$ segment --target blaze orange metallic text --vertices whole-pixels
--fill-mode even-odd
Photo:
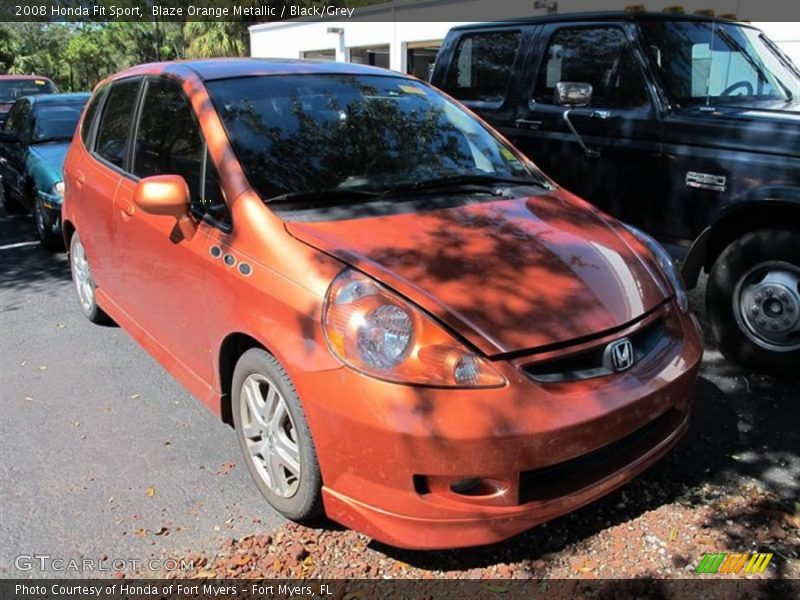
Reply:
[[[619,223],[557,185],[469,110],[415,78],[359,65],[244,59],[140,65],[99,84],[65,161],[64,234],[81,309],[90,320],[114,319],[213,412],[235,426],[248,468],[268,501],[286,516],[303,521],[320,513],[388,544],[417,549],[471,546],[496,542],[589,503],[627,482],[669,451],[689,426],[691,393],[703,351],[699,333],[669,259],[649,237]]]

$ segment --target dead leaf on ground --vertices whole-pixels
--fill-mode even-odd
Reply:
[[[149,497],[154,497],[154,496],[156,492],[154,487],[152,486],[151,486],[146,489],[146,496]]]

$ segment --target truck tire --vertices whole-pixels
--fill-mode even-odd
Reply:
[[[797,380],[800,375],[800,232],[778,228],[752,231],[733,241],[719,256],[713,266],[707,283],[706,302],[711,328],[721,351],[725,356],[753,370],[787,380]]]

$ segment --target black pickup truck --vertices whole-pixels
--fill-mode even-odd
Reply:
[[[702,269],[709,273],[706,300],[711,327],[723,354],[754,369],[789,379],[800,376],[800,72],[782,51],[759,30],[748,25],[717,18],[665,14],[617,12],[550,16],[453,28],[445,38],[431,82],[468,106],[501,132],[557,182],[616,217],[647,232],[683,255],[683,276],[688,287],[695,287]]]

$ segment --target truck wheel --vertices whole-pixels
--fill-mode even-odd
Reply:
[[[236,364],[232,382],[232,403],[234,423],[239,443],[249,471],[259,489],[271,506],[287,518],[297,521],[310,521],[322,513],[321,487],[322,479],[314,445],[298,396],[290,379],[278,361],[263,349],[253,348],[244,353]]]
[[[796,380],[800,375],[800,277],[800,232],[780,229],[766,229],[749,233],[731,243],[716,260],[707,283],[706,301],[711,327],[722,353],[727,357],[757,371],[788,380]]]

